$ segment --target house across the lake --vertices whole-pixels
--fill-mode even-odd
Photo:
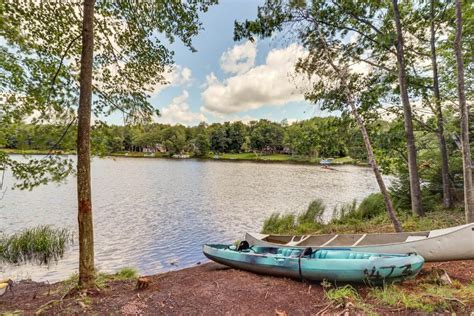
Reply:
[[[149,146],[143,147],[142,152],[147,153],[156,153],[158,152],[163,153],[167,152],[166,147],[161,144],[158,143],[153,146]]]

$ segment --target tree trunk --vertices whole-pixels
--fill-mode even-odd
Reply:
[[[461,0],[456,0],[456,35],[454,45],[457,67],[457,74],[458,94],[460,111],[461,131],[461,139],[463,162],[464,193],[465,211],[466,222],[469,223],[474,222],[474,195],[472,183],[472,164],[470,151],[469,134],[469,113],[465,95],[464,72],[464,67],[462,51],[462,15]]]
[[[389,193],[386,187],[374,155],[368,132],[365,127],[363,120],[359,114],[356,107],[352,92],[347,85],[346,80],[349,76],[349,73],[347,69],[344,71],[335,64],[329,55],[328,62],[335,71],[341,82],[341,86],[343,87],[347,102],[352,112],[361,131],[367,152],[369,162],[375,175],[380,190],[383,196],[387,213],[393,225],[396,232],[402,232],[402,228],[396,216],[392,201]],[[323,40],[324,47],[328,52],[330,50],[324,37],[320,32],[319,34]]]
[[[93,32],[94,6],[95,0],[84,0],[83,17],[82,40],[81,66],[80,73],[80,90],[78,118],[77,153],[78,153],[77,168],[78,211],[79,239],[79,286],[83,288],[90,288],[95,286],[94,247],[93,234],[93,225],[91,195],[90,166],[90,130],[92,95],[92,75],[93,53]]]
[[[387,213],[393,225],[396,232],[402,232],[402,228],[396,216],[392,201],[389,193],[386,187],[379,168],[374,155],[373,150],[368,133],[362,118],[359,114],[352,98],[351,93],[346,86],[345,91],[347,97],[347,101],[351,109],[351,111],[361,131],[364,142],[367,152],[368,160],[371,167],[373,171],[381,193],[382,193]]]
[[[403,37],[397,0],[392,0],[397,34],[397,46],[396,44],[399,84],[402,104],[403,106],[405,131],[407,143],[408,165],[410,184],[411,204],[413,213],[419,216],[423,216],[424,213],[421,202],[421,192],[417,164],[417,155],[413,127],[411,106],[409,100],[406,74],[404,56]]]
[[[433,90],[437,122],[437,135],[441,158],[441,169],[443,193],[443,206],[447,208],[452,208],[452,197],[450,189],[449,170],[449,163],[445,137],[444,134],[444,122],[440,95],[438,71],[436,48],[434,12],[434,0],[431,0],[430,17],[431,18],[430,33],[431,56],[433,76]]]

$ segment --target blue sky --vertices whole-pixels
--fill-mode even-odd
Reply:
[[[248,0],[222,0],[220,4],[212,7],[201,18],[204,29],[194,38],[193,43],[198,52],[192,53],[178,41],[170,46],[175,52],[175,61],[176,67],[170,75],[171,84],[160,88],[151,98],[152,105],[161,111],[162,116],[156,119],[157,122],[188,125],[195,125],[204,120],[209,123],[239,120],[248,121],[254,119],[264,118],[276,121],[287,119],[291,122],[323,114],[317,107],[303,100],[302,86],[308,83],[297,79],[291,79],[295,57],[304,54],[304,49],[299,45],[276,39],[258,40],[255,44],[245,41],[237,43],[233,41],[233,26],[235,20],[241,21],[256,18],[257,8],[264,1]],[[119,116],[110,120],[120,124]]]

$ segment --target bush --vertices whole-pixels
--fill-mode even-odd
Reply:
[[[403,174],[393,181],[390,190],[392,200],[396,209],[407,210],[411,210],[411,197],[410,192],[409,181],[408,176]],[[441,192],[440,194],[439,185],[437,190],[432,189],[438,184],[434,183],[427,182],[421,186],[421,200],[422,206],[425,211],[430,211],[442,202]]]
[[[359,218],[364,219],[370,219],[375,217],[380,214],[384,213],[386,209],[384,199],[382,193],[373,193],[366,197],[360,204],[357,210],[357,214]]]
[[[293,214],[281,215],[278,213],[273,213],[269,218],[265,220],[264,225],[263,223],[262,233],[269,234],[280,234],[287,233],[294,230],[295,226],[295,217]]]
[[[308,207],[307,210],[298,216],[298,224],[303,224],[322,223],[323,221],[323,215],[325,210],[325,206],[322,200],[320,199],[316,199],[311,202]]]

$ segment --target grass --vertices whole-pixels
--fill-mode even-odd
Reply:
[[[125,267],[120,270],[114,274],[105,273],[99,272],[96,275],[96,284],[97,288],[101,289],[106,287],[107,283],[111,281],[122,281],[133,280],[138,277],[138,272],[133,268],[129,267]],[[73,273],[70,277],[62,282],[62,287],[60,290],[61,293],[65,294],[72,290],[72,289],[77,288],[79,280],[79,276],[77,273]]]
[[[298,163],[319,164],[321,158],[317,157],[302,156],[285,154],[263,154],[251,152],[245,153],[226,153],[217,155],[219,159],[226,160],[260,161],[277,162],[293,162]],[[350,157],[340,157],[333,160],[333,164],[339,165],[344,164],[355,164],[358,162]],[[212,160],[216,155],[214,154],[209,154],[207,158]]]
[[[46,264],[54,260],[61,259],[68,244],[72,242],[72,236],[67,229],[61,229],[48,226],[39,226],[37,227],[25,229],[10,236],[4,235],[0,237],[0,260],[6,262],[16,264],[24,262],[35,262],[41,264]]]
[[[384,202],[376,193],[368,197],[357,207],[355,202],[349,203],[333,211],[335,217],[327,223],[322,222],[322,216],[313,216],[311,208],[312,202],[306,211],[299,215],[293,214],[273,214],[263,223],[262,233],[269,234],[319,234],[342,233],[363,233],[386,232],[393,232],[393,226],[385,212],[384,207],[379,205]],[[464,213],[461,208],[446,210],[442,208],[435,208],[434,210],[426,212],[425,216],[421,218],[413,215],[407,211],[398,211],[397,216],[402,225],[404,231],[422,231],[455,226],[465,224]],[[318,214],[324,214],[324,207],[320,201],[318,201]],[[313,222],[310,218],[314,218]]]
[[[325,294],[326,298],[335,304],[338,305],[340,304],[345,305],[349,302],[353,303],[354,305],[354,302],[359,302],[361,299],[357,290],[350,285],[346,285],[342,287],[330,288],[326,290],[325,289]]]
[[[334,306],[338,306],[345,308],[351,305],[355,308],[360,310],[365,314],[376,314],[373,308],[382,309],[390,309],[399,313],[403,311],[413,311],[429,313],[441,313],[465,310],[474,303],[474,280],[467,284],[463,284],[455,279],[452,284],[441,284],[435,275],[425,274],[412,281],[407,287],[402,284],[393,284],[380,287],[371,287],[360,292],[349,284],[341,287],[334,287],[332,283],[324,281],[320,284],[323,286],[326,299]]]
[[[396,308],[417,311],[421,311],[429,313],[450,311],[454,311],[456,307],[465,307],[468,303],[472,305],[474,298],[474,283],[464,285],[456,281],[451,285],[446,285],[434,284],[427,280],[422,280],[413,287],[408,288],[401,285],[391,285],[379,288],[372,288],[368,294],[368,298],[374,300],[378,304]]]
[[[295,215],[291,214],[283,215],[278,214],[280,213],[274,213],[267,219],[265,221],[263,225],[262,233],[267,233],[282,234],[294,231],[295,225]]]

